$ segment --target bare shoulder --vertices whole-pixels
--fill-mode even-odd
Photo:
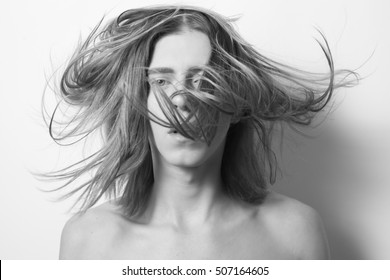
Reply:
[[[110,247],[110,241],[114,240],[115,236],[120,232],[120,216],[116,206],[110,202],[108,202],[99,206],[92,208],[81,214],[76,214],[67,221],[63,229],[61,237],[60,254],[59,259],[100,259],[105,258],[104,253],[109,245]]]
[[[275,236],[292,255],[299,259],[329,259],[329,251],[325,231],[320,217],[316,210],[309,206],[299,201],[275,192],[271,192],[264,202],[260,210],[262,219],[267,225],[273,236]]]

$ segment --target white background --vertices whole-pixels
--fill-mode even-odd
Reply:
[[[316,208],[321,214],[327,227],[334,258],[390,259],[390,146],[390,94],[389,90],[390,40],[390,3],[385,0],[342,0],[312,1],[308,0],[286,1],[234,1],[212,0],[208,1],[175,1],[207,7],[227,16],[242,15],[237,24],[239,32],[265,55],[310,70],[325,70],[325,62],[313,37],[318,37],[314,27],[320,28],[325,34],[333,52],[336,67],[354,69],[360,66],[373,54],[371,58],[357,71],[364,77],[359,86],[351,89],[343,89],[337,93],[335,111],[318,132],[317,139],[294,138],[284,151],[282,168],[284,175],[277,183],[275,188]],[[46,81],[45,75],[50,76],[71,54],[80,34],[86,35],[105,13],[109,19],[126,9],[152,4],[162,4],[173,3],[168,1],[102,1],[82,1],[78,0],[46,1],[10,1],[0,3],[1,45],[0,62],[0,259],[57,259],[60,235],[64,222],[70,217],[66,212],[72,201],[56,203],[50,201],[54,197],[37,190],[50,185],[36,180],[29,172],[49,170],[76,159],[77,151],[58,149],[49,136],[40,116],[41,98]]]

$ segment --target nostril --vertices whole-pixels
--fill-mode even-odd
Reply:
[[[186,103],[186,97],[182,94],[177,94],[172,97],[172,101],[175,106],[176,107],[182,110],[185,110],[187,108]]]

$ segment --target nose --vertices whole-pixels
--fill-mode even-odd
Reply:
[[[187,103],[187,98],[184,93],[180,92],[173,94],[172,99],[172,103],[178,108],[183,111],[184,111],[188,110]]]

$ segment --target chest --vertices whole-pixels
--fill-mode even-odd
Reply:
[[[177,233],[170,231],[165,231],[161,230],[157,232],[143,231],[129,233],[116,241],[113,246],[109,249],[108,258],[113,259],[291,259],[289,252],[274,239],[272,235],[263,230],[255,229],[250,227],[244,228],[241,227],[224,231],[219,230],[211,232],[201,230],[189,233]]]

